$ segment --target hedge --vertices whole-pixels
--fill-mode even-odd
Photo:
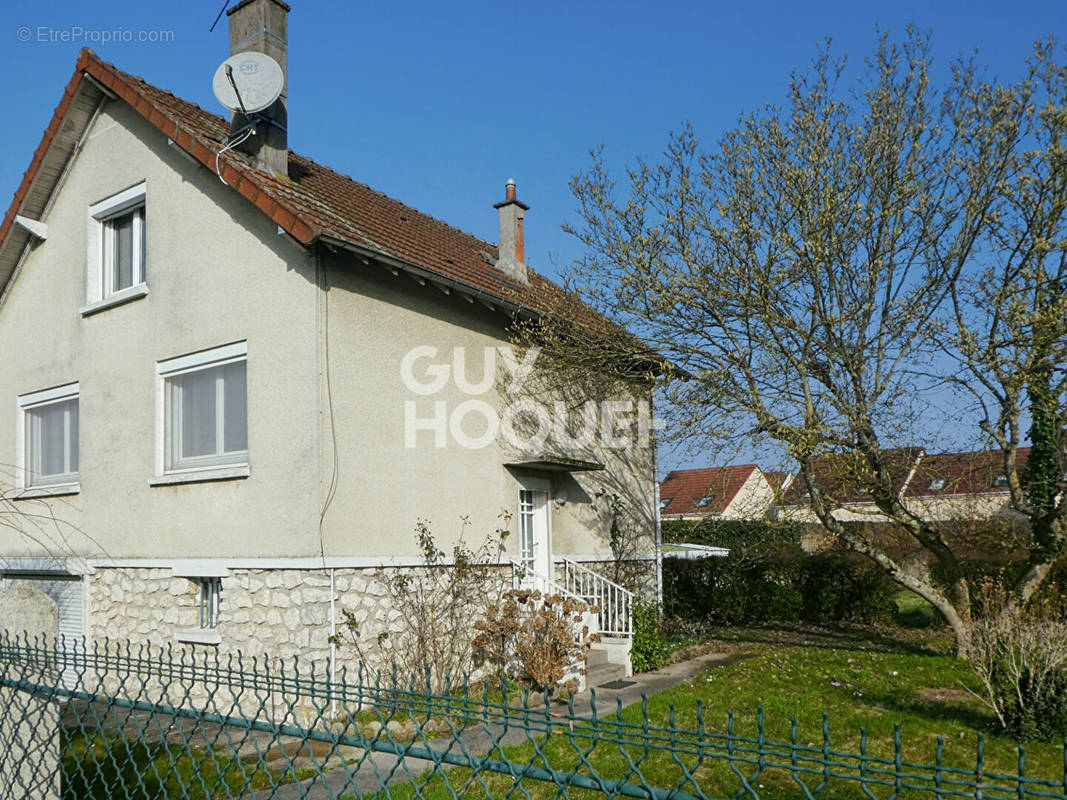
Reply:
[[[823,624],[846,621],[864,623],[891,621],[895,610],[894,595],[899,589],[880,568],[855,553],[835,551],[807,555],[799,545],[801,526],[793,523],[706,520],[698,523],[672,521],[664,523],[664,539],[728,547],[732,550],[726,558],[689,559],[664,558],[664,613],[689,622],[724,624],[747,624],[769,622],[807,622]]]

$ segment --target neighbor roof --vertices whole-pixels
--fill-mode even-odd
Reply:
[[[670,498],[671,502],[660,511],[663,516],[699,514],[703,515],[723,513],[752,474],[760,468],[754,464],[734,466],[679,470],[671,471],[662,482],[660,488],[661,502]],[[711,499],[705,506],[698,505],[702,499],[710,495]]]
[[[1005,493],[1009,490],[1006,485],[997,486],[996,478],[1005,474],[1004,455],[1000,449],[924,456],[917,467],[916,472],[905,493],[907,497],[966,495],[990,493]],[[1023,473],[1030,453],[1030,447],[1023,447],[1016,450],[1017,471]]]
[[[271,175],[255,167],[246,155],[230,150],[221,157],[219,167],[225,181],[303,246],[320,242],[348,247],[385,263],[422,272],[430,281],[439,278],[468,298],[517,310],[559,314],[563,308],[574,321],[603,324],[602,318],[565,290],[528,268],[529,286],[520,285],[495,268],[497,246],[450,226],[290,150],[288,176]],[[74,73],[0,227],[0,291],[7,285],[28,237],[14,222],[16,213],[38,219],[95,108],[96,100],[109,93],[119,97],[199,163],[214,170],[217,154],[230,130],[228,121],[101,60],[91,49],[82,49]]]
[[[851,455],[841,453],[814,457],[812,465],[816,480],[828,497],[840,504],[873,502],[871,496],[859,486],[855,472],[855,460]],[[900,493],[907,487],[916,464],[923,452],[921,447],[886,449],[885,454],[894,488]],[[783,506],[806,505],[808,486],[803,473],[799,472],[783,492],[781,502]]]

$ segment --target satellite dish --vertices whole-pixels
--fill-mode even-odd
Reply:
[[[232,56],[224,61],[217,70],[213,79],[213,91],[220,103],[232,111],[252,113],[268,108],[280,95],[284,87],[284,75],[281,67],[273,58],[260,52],[248,51]]]

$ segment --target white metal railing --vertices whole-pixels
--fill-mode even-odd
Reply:
[[[526,588],[535,588],[546,594],[558,594],[562,596],[584,601],[583,597],[571,591],[548,576],[541,574],[522,562],[517,560],[511,559],[513,589]]]
[[[583,565],[566,558],[560,558],[563,568],[563,585],[569,594],[578,596],[591,606],[595,606],[598,610],[600,633],[609,636],[631,637],[633,633],[632,620],[633,593]]]

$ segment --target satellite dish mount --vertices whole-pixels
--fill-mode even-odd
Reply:
[[[230,142],[250,131],[254,134],[257,123],[261,122],[275,126],[285,132],[284,113],[272,113],[272,106],[277,103],[284,89],[284,74],[278,62],[266,54],[254,51],[247,51],[229,57],[217,69],[213,79],[213,91],[219,102],[234,114],[232,130],[229,138]]]

